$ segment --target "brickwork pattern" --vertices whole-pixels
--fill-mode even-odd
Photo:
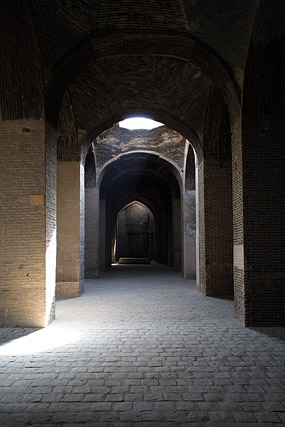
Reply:
[[[231,164],[225,162],[222,167],[219,162],[212,160],[206,160],[199,165],[199,239],[200,289],[207,295],[211,296],[220,295],[229,296],[233,295],[233,262],[232,239],[232,198],[231,175]]]
[[[172,227],[173,249],[173,266],[176,271],[181,271],[183,259],[182,248],[183,250],[183,241],[181,221],[181,198],[173,198],[172,203]]]
[[[82,187],[84,180],[81,169],[83,169],[79,162],[57,162],[58,174],[57,189],[58,193],[57,206],[57,268],[56,281],[60,283],[65,282],[71,283],[72,289],[71,293],[74,297],[74,283],[77,283],[77,297],[82,292],[84,269],[82,265],[84,258],[82,252],[82,245],[84,250],[84,236],[82,236],[82,226],[84,228],[85,218],[83,217],[84,213],[84,191]],[[59,293],[62,297],[63,290]]]
[[[207,286],[206,295],[233,295],[233,260],[232,237],[232,197],[231,174],[231,162],[224,162],[223,167],[218,161],[205,161],[204,170],[205,207],[205,233]]]
[[[0,61],[1,74],[0,91],[0,120],[34,119],[39,119],[43,116],[44,106],[44,88],[42,62],[41,53],[30,7],[27,1],[23,0],[16,4],[8,1],[1,2],[0,7],[0,48],[1,52]]]
[[[197,284],[200,291],[206,294],[206,250],[205,219],[205,206],[204,183],[204,162],[200,162],[198,165],[198,213],[199,223],[198,225],[199,229],[199,233],[198,237],[199,241],[198,245],[199,251],[199,280]]]
[[[96,215],[98,214],[96,210],[96,188],[86,188],[85,191],[85,251],[84,255],[85,269],[85,278],[96,278],[96,269],[95,267],[98,261],[96,259],[96,254],[97,248],[96,243],[96,239],[98,239],[98,231],[96,219]]]
[[[195,280],[196,278],[196,240],[196,194],[197,194],[195,190],[185,190],[183,197],[183,206],[182,213],[184,220],[184,228],[182,238],[184,247],[183,256],[184,270],[183,268],[184,278],[189,279]]]
[[[285,273],[284,257],[285,259],[284,235],[285,191],[284,169],[285,157],[284,143],[285,139],[285,127],[283,117],[243,117],[244,166],[243,170],[244,182],[244,201],[245,239],[244,243],[245,275],[246,323],[250,325],[283,325],[285,321],[285,291],[284,287]]]
[[[243,167],[241,125],[241,120],[239,120],[231,126],[233,131],[232,142],[232,175],[233,197],[233,249],[234,265],[233,269],[234,277],[234,288],[235,312],[238,319],[244,324],[245,318],[245,304],[244,281],[244,244],[243,221],[243,205],[244,207],[243,198]]]
[[[85,242],[85,199],[84,176],[85,165],[81,160],[79,170],[80,188],[79,200],[80,204],[79,209],[80,222],[79,235],[79,242],[80,240],[79,247],[79,291],[81,295],[84,289],[85,268],[84,264]]]
[[[78,126],[91,132],[98,124],[110,118],[110,114],[115,117],[119,112],[146,111],[153,112],[152,116],[159,121],[159,115],[163,114],[172,117],[176,117],[179,122],[195,125],[196,132],[201,131],[204,125],[203,121],[207,103],[208,92],[212,81],[196,67],[188,63],[171,58],[156,56],[130,56],[126,55],[112,56],[106,58],[98,59],[96,65],[87,69],[70,87],[70,93]],[[187,85],[181,83],[187,81]]]
[[[0,324],[34,326],[46,326],[46,314],[46,235],[54,229],[53,205],[54,201],[53,197],[54,175],[52,150],[46,153],[45,142],[45,120],[14,120],[1,122],[1,160],[1,192],[0,219],[1,223],[0,270],[1,295],[0,302]],[[46,164],[48,170],[52,171],[48,182],[46,182]],[[50,258],[52,262],[54,248],[51,248]]]
[[[182,236],[183,238],[184,250],[183,254],[184,260],[184,278],[189,279],[200,280],[196,275],[196,262],[197,258],[196,249],[197,243],[196,220],[197,222],[196,213],[197,194],[198,194],[197,188],[198,186],[196,182],[196,169],[194,153],[192,146],[189,144],[185,151],[184,191],[182,195],[183,203],[182,213],[184,222],[184,227]]]
[[[70,97],[68,92],[65,92],[62,101],[58,119],[58,145],[57,149],[58,161],[80,161],[80,146],[78,141],[77,130],[76,122]]]
[[[282,58],[284,47],[284,28],[285,10],[279,1],[261,2],[257,11],[250,44],[245,72],[242,117],[242,144],[234,144],[239,161],[236,175],[238,182],[237,194],[241,202],[239,210],[235,213],[236,203],[234,203],[235,229],[239,231],[239,247],[235,252],[240,255],[237,257],[240,267],[235,267],[236,276],[237,313],[245,325],[265,325],[284,324],[285,320],[284,304],[285,300],[284,283],[285,274],[284,267],[284,208],[285,204],[284,181],[284,162],[285,158],[284,141],[285,137],[284,116],[285,112],[284,91],[284,62]],[[258,74],[256,70],[263,70]]]
[[[221,107],[227,110],[232,121],[233,143],[234,244],[236,313],[244,324],[284,322],[284,250],[283,235],[284,199],[283,169],[284,157],[284,33],[285,9],[279,0],[265,1],[211,1],[202,7],[202,2],[154,0],[132,2],[128,0],[99,2],[90,0],[73,2],[22,0],[17,2],[2,1],[0,7],[0,36],[2,78],[0,84],[1,148],[3,205],[1,209],[1,231],[4,243],[1,247],[2,318],[11,323],[45,324],[48,304],[53,314],[52,292],[46,300],[46,274],[54,269],[51,240],[54,227],[54,190],[55,174],[52,148],[45,145],[45,125],[40,119],[45,113],[59,129],[60,142],[65,153],[61,160],[79,161],[79,148],[75,130],[82,134],[87,133],[90,140],[127,113],[141,111],[163,121],[177,130],[195,146],[201,162],[200,141],[204,141],[205,160],[229,160],[228,120]],[[83,274],[82,261],[83,257],[84,193],[80,186],[78,201],[80,219],[77,223],[79,260],[78,279],[81,288]],[[207,235],[207,221],[202,220],[200,246],[202,284],[206,281],[207,249],[203,240]],[[206,216],[208,200],[201,198],[200,214]],[[200,181],[199,194],[207,195],[208,188]],[[240,99],[242,99],[242,123],[236,123],[240,110]],[[30,300],[29,313],[19,305]],[[83,169],[78,172],[81,187]],[[38,308],[44,304],[41,315]],[[224,130],[227,138],[221,138]],[[142,198],[149,196],[141,193]]]
[[[63,55],[69,50],[71,43],[75,45],[96,32],[119,32],[123,29],[136,32],[143,32],[160,29],[185,31],[186,25],[184,14],[180,4],[174,0],[162,0],[164,1],[152,0],[145,2],[140,0],[134,3],[130,0],[116,1],[112,0],[108,1],[101,1],[87,0],[83,2],[79,0],[75,0],[71,3],[67,2],[63,4],[59,1],[55,0],[51,3],[47,2],[42,3],[32,0],[32,8],[37,22],[37,26],[42,49],[45,66],[48,68],[52,67],[59,59]],[[52,32],[49,30],[53,28]]]
[[[205,43],[210,46],[229,64],[234,73],[235,78],[242,88],[243,80],[243,70],[247,54],[248,42],[250,35],[251,27],[255,12],[257,2],[254,0],[250,0],[245,3],[233,0],[229,0],[225,3],[218,1],[207,2],[206,4],[199,2],[190,2],[187,0],[182,0],[184,10],[189,22],[189,31]]]
[[[152,270],[154,266],[120,266],[104,275],[100,280],[86,282],[86,292],[82,298],[57,302],[57,320],[46,329],[32,334],[33,330],[4,328],[0,332],[0,341],[9,345],[0,348],[0,409],[2,426],[17,427],[28,425],[54,426],[64,424],[72,426],[129,427],[189,427],[238,427],[242,426],[259,427],[281,426],[284,422],[284,340],[284,331],[276,328],[243,328],[234,317],[233,301],[205,298],[195,287],[195,283],[186,281],[167,267]],[[8,341],[28,334],[34,346],[18,346],[18,355],[11,354],[11,350],[20,339],[13,343]]]
[[[55,299],[56,277],[56,263],[57,241],[56,217],[57,213],[57,132],[46,121],[46,203],[46,279],[46,300],[47,320],[47,324],[55,319]]]

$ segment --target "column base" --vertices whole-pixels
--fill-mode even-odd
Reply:
[[[76,281],[74,282],[57,282],[56,285],[56,300],[64,299],[73,298],[79,297],[83,292],[83,281]]]

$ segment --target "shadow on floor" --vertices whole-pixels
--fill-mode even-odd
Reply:
[[[273,338],[277,338],[280,340],[285,341],[285,327],[249,327],[248,329],[252,330],[256,332],[260,333]]]

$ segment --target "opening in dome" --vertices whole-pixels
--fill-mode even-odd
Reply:
[[[162,126],[163,126],[163,123],[158,122],[151,119],[140,117],[132,117],[134,118],[129,118],[119,122],[119,126],[130,130],[142,129],[149,130]]]

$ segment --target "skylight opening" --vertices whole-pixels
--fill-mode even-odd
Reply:
[[[129,118],[119,122],[119,126],[130,130],[150,130],[158,127],[163,126],[163,123],[158,122],[151,119],[140,117],[132,117],[134,118]]]

